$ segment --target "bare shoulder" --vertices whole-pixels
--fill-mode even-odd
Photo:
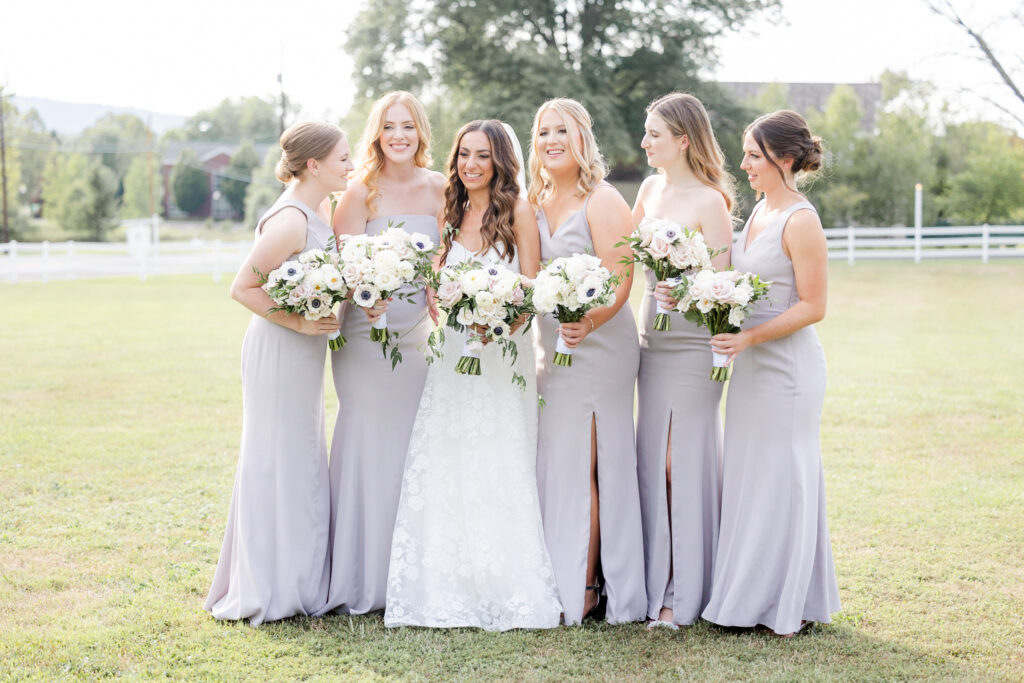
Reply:
[[[438,192],[443,192],[446,181],[445,176],[439,172],[427,169],[423,169],[423,176],[425,184],[433,191]]]
[[[724,196],[717,190],[708,186],[704,186],[694,190],[693,198],[699,210],[706,211],[728,211]]]
[[[607,212],[616,212],[624,210],[628,213],[629,209],[628,205],[619,191],[613,186],[609,184],[603,184],[593,188],[587,207],[587,217],[589,221],[592,216],[602,216]]]
[[[365,201],[369,193],[368,187],[360,180],[350,180],[346,188],[342,193],[342,197],[351,200],[355,199]]]
[[[517,224],[521,221],[534,222],[536,221],[535,209],[525,198],[519,197],[516,201],[514,207],[514,217]]]
[[[664,181],[663,176],[659,174],[653,174],[644,178],[640,185],[637,195],[637,199],[641,200],[646,197],[651,193],[657,190]]]

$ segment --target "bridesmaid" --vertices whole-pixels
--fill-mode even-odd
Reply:
[[[820,138],[812,136],[804,119],[793,111],[779,111],[757,118],[744,133],[742,165],[752,188],[765,196],[754,209],[733,249],[733,263],[738,270],[755,272],[772,283],[768,300],[755,303],[750,318],[740,333],[715,335],[710,343],[715,350],[736,360],[726,407],[721,527],[710,602],[701,616],[719,625],[746,627],[762,625],[779,635],[791,636],[807,622],[829,622],[840,605],[828,530],[819,433],[827,370],[823,351],[812,325],[824,318],[827,294],[827,243],[815,209],[796,188],[797,177],[822,167]]]
[[[372,310],[346,305],[341,330],[348,343],[343,349],[332,353],[332,371],[339,407],[330,456],[332,577],[327,608],[351,615],[384,609],[391,543],[409,440],[428,368],[420,349],[425,343],[431,326],[422,292],[411,301],[396,300]],[[436,216],[443,206],[444,175],[429,170],[430,127],[423,106],[411,93],[400,91],[386,94],[375,103],[358,146],[363,158],[355,180],[340,199],[333,220],[335,234],[379,234],[391,224],[431,236],[439,244]],[[370,341],[370,325],[386,310],[389,330],[398,334],[402,362],[392,369],[391,360],[383,356],[379,342]]]
[[[301,123],[286,130],[280,140],[282,157],[277,167],[277,178],[290,185],[256,226],[254,246],[231,285],[231,296],[254,312],[242,346],[243,427],[239,460],[225,536],[219,561],[205,607],[216,619],[249,619],[250,624],[319,612],[326,602],[330,572],[328,541],[330,502],[323,409],[323,378],[327,347],[326,334],[339,328],[334,316],[311,322],[296,314],[269,311],[275,305],[262,289],[254,268],[265,274],[308,250],[326,247],[333,231],[313,210],[332,192],[344,190],[353,165],[349,158],[349,145],[340,128],[326,123]]]
[[[609,270],[623,274],[614,305],[592,310],[581,322],[561,324],[549,316],[538,317],[537,386],[547,405],[540,411],[537,471],[545,533],[567,624],[578,623],[597,606],[602,593],[607,595],[606,619],[613,623],[642,620],[646,613],[642,537],[633,418],[633,401],[639,354],[635,322],[628,301],[632,277],[619,262],[630,250],[615,246],[633,230],[628,206],[619,193],[604,180],[607,170],[593,133],[591,117],[581,104],[571,99],[553,99],[540,106],[533,123],[529,200],[537,209],[542,261],[588,251],[597,255]],[[552,359],[559,334],[574,353],[571,368],[553,366]]]
[[[720,402],[723,384],[709,379],[709,332],[672,312],[670,332],[653,329],[657,298],[670,308],[675,306],[666,283],[659,283],[656,295],[654,274],[648,270],[641,317],[637,436],[638,467],[643,520],[649,627],[690,625],[699,617],[709,598],[719,519],[721,439]],[[709,247],[727,249],[713,260],[715,267],[728,268],[732,234],[733,184],[703,104],[690,94],[674,93],[657,99],[648,107],[642,146],[650,166],[661,171],[642,183],[632,215],[637,225],[648,219],[669,220],[681,227],[702,232]]]

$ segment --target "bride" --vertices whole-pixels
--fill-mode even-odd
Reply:
[[[536,483],[537,397],[532,344],[522,330],[515,333],[519,358],[512,364],[494,344],[485,347],[480,358],[481,376],[461,375],[454,371],[465,338],[448,330],[443,357],[430,367],[410,442],[392,544],[384,621],[387,626],[477,627],[492,631],[520,628],[550,628],[559,625],[561,607],[544,539]],[[496,120],[467,123],[458,133],[450,155],[444,208],[438,218],[444,245],[438,267],[473,260],[486,264],[500,263],[531,278],[538,273],[540,248],[536,221],[527,202],[519,196],[521,156],[513,133]],[[525,392],[512,382],[513,371],[526,377]]]

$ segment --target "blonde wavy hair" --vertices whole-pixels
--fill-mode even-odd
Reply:
[[[608,174],[608,167],[600,151],[594,134],[592,117],[578,101],[567,98],[554,98],[541,105],[535,116],[532,128],[529,166],[530,184],[527,199],[533,206],[538,207],[549,198],[553,190],[553,181],[543,166],[537,149],[539,128],[542,116],[549,110],[556,112],[564,121],[568,132],[569,150],[579,168],[576,195],[582,197],[592,191]],[[582,148],[577,143],[575,131],[580,133]]]
[[[700,181],[720,193],[725,201],[728,211],[732,212],[735,202],[735,180],[726,169],[724,156],[714,133],[706,110],[700,100],[689,94],[676,92],[663,96],[653,101],[646,109],[648,114],[655,114],[665,121],[672,135],[677,138],[687,135],[689,142],[685,155],[688,165]]]
[[[368,210],[372,213],[376,202],[380,195],[378,180],[385,162],[385,157],[380,144],[380,139],[384,127],[387,110],[395,104],[402,104],[411,112],[418,137],[419,145],[414,158],[415,166],[428,169],[432,162],[430,153],[431,133],[429,121],[424,106],[412,93],[405,91],[394,91],[384,95],[375,102],[357,147],[361,151],[359,167],[356,178],[368,188],[366,203]]]

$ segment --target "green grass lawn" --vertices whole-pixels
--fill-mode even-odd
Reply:
[[[641,625],[608,626],[595,623],[550,631],[495,634],[466,630],[384,629],[380,616],[295,619],[259,627],[217,622],[201,609],[219,552],[236,464],[241,414],[239,347],[249,315],[227,296],[227,284],[194,277],[4,284],[0,336],[0,679],[120,676],[235,679],[333,678],[588,679],[1020,679],[1024,670],[1024,318],[1024,262],[832,265],[829,315],[818,327],[830,364],[822,433],[833,547],[843,606],[835,621],[791,640],[700,625],[674,633],[647,633]],[[328,382],[329,410],[337,405]]]

